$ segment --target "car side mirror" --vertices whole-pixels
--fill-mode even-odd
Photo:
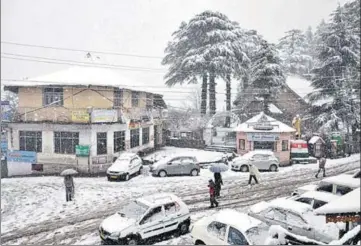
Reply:
[[[308,231],[311,231],[312,229],[312,227],[308,226],[304,226],[303,230],[304,229]]]
[[[172,162],[168,162],[167,165],[172,165]]]

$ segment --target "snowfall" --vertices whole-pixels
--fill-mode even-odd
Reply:
[[[75,202],[65,202],[65,191],[62,177],[58,176],[30,177],[1,179],[1,236],[2,244],[65,244],[88,245],[101,244],[97,229],[102,220],[120,209],[122,205],[131,199],[150,194],[161,192],[170,192],[180,196],[190,209],[192,222],[196,221],[206,215],[209,215],[217,211],[208,209],[209,201],[207,185],[209,179],[214,175],[207,169],[201,169],[200,175],[196,177],[151,177],[146,166],[142,175],[137,176],[126,182],[108,182],[106,177],[75,178]],[[220,208],[232,208],[245,213],[248,207],[261,201],[268,201],[276,198],[290,195],[293,190],[302,185],[320,182],[321,179],[316,179],[314,175],[318,168],[318,164],[308,164],[306,165],[295,165],[287,167],[281,167],[278,172],[262,172],[259,185],[251,187],[247,185],[249,174],[229,170],[222,175],[224,183],[221,193]],[[222,153],[199,150],[166,147],[147,157],[149,159],[158,159],[164,156],[183,153],[193,153],[202,162],[221,159]],[[330,176],[354,170],[360,167],[360,155],[353,155],[342,159],[328,160],[327,165],[327,175]],[[192,245],[190,234],[176,238],[168,238],[156,243],[164,245]]]

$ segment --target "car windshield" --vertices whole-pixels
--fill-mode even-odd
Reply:
[[[261,223],[260,225],[251,228],[246,231],[246,235],[253,245],[261,245],[265,244],[265,241],[268,236],[268,227],[265,223]]]
[[[118,213],[121,214],[125,215],[128,218],[132,218],[138,221],[144,214],[148,209],[149,207],[146,205],[142,203],[136,201],[132,201],[123,207]]]
[[[129,159],[117,159],[115,163],[115,164],[120,165],[129,164]]]

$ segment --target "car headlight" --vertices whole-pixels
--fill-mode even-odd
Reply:
[[[122,233],[118,232],[113,232],[115,233],[111,233],[110,237],[116,238],[120,237],[120,234]]]

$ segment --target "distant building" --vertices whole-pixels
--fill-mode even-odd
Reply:
[[[136,152],[163,145],[163,117],[166,106],[161,95],[146,92],[146,87],[128,79],[109,69],[101,68],[74,67],[41,77],[22,81],[4,81],[5,90],[17,93],[19,100],[18,107],[13,121],[8,124],[8,149],[13,150],[31,151],[36,152],[37,163],[33,163],[33,170],[39,170],[45,173],[55,173],[69,167],[77,168],[81,172],[88,172],[92,173],[103,172],[121,152],[126,151]]]

